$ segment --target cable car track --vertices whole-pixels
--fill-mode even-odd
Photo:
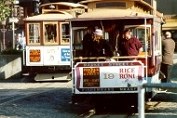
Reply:
[[[93,105],[89,104],[88,104],[84,102],[85,103],[78,104],[80,103],[76,104],[73,104],[75,108],[79,108],[79,112],[80,112],[79,114],[73,117],[74,118],[79,118],[77,117],[86,118],[98,118],[96,117],[103,118],[111,118],[113,116],[117,116],[115,117],[119,116],[117,117],[123,116],[128,118],[132,116],[136,116],[137,114],[137,108],[134,107],[130,105],[128,106],[123,107],[121,104],[121,106],[117,106],[117,109],[115,106],[103,105],[103,106],[101,105],[100,107],[96,105],[96,106],[92,104]],[[81,109],[82,111],[82,112],[80,111]]]
[[[103,113],[99,113],[97,114],[95,109],[92,109],[79,115],[79,117],[85,118],[89,118],[93,117],[94,118],[95,117],[96,118],[98,114],[100,118],[109,118],[110,116],[110,118],[114,115],[115,116],[124,116],[129,118],[130,117],[135,115],[136,113],[131,112],[133,113],[129,112],[131,113],[125,113],[121,114],[123,113],[118,113],[116,114],[109,111],[103,111]]]

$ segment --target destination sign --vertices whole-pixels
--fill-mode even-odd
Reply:
[[[30,52],[30,56],[29,54],[30,58],[30,62],[40,62],[41,60],[41,53],[39,49],[31,49]]]
[[[99,68],[83,68],[83,87],[99,87],[100,85],[100,72]]]

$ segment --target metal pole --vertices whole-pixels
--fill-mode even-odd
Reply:
[[[14,38],[15,31],[14,33],[15,27],[14,14],[14,5],[16,1],[16,0],[12,2],[12,38],[13,46],[12,44],[13,47],[11,48],[15,49],[15,36]]]
[[[13,45],[13,49],[15,49],[15,24],[13,20],[12,23],[12,33]]]
[[[2,40],[3,45],[2,46],[2,50],[5,50],[6,49],[5,38],[6,28],[5,30],[5,25],[3,23],[3,29],[1,29],[3,37],[3,42]]]
[[[148,88],[146,87],[151,88],[159,88],[172,89],[177,89],[177,83],[152,83],[154,84],[150,83],[145,83],[147,84],[143,84],[143,88]]]
[[[148,88],[146,87],[151,88],[162,88],[170,89],[174,88],[172,89],[177,89],[177,83],[155,83],[157,84],[153,83],[155,84],[149,83],[142,83],[142,84],[138,86],[138,114],[139,114],[138,118],[145,118],[145,88]]]
[[[139,85],[138,88],[138,114],[139,112],[138,118],[145,118],[145,102],[144,104],[145,98],[145,87],[144,89],[143,85]]]

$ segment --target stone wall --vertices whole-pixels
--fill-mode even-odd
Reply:
[[[21,77],[22,67],[22,59],[20,55],[0,55],[0,79],[8,79],[19,78]]]

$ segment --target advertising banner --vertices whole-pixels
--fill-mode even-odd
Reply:
[[[70,65],[70,47],[68,46],[60,46],[59,50],[59,54],[60,56],[59,61],[60,65]]]
[[[111,92],[137,92],[137,86],[141,83],[144,78],[144,68],[143,64],[139,61],[120,61],[116,62],[82,62],[78,63],[75,67],[75,77],[76,89],[78,93],[89,93],[87,92],[95,93],[106,92],[104,91]]]

